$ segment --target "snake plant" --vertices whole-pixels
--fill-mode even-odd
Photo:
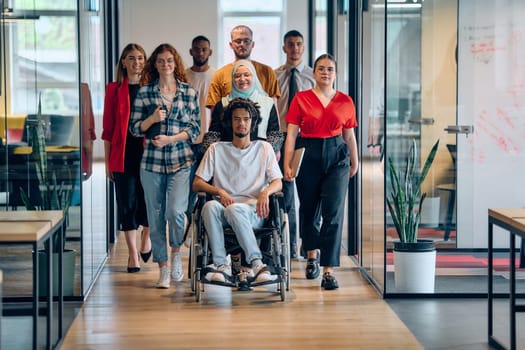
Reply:
[[[417,167],[417,150],[416,141],[413,139],[409,152],[404,169],[400,170],[395,167],[391,157],[388,158],[388,165],[390,180],[390,191],[387,196],[387,205],[400,240],[402,243],[417,243],[418,231],[422,206],[427,193],[421,193],[421,186],[427,175],[434,160],[439,144],[439,140],[435,143],[427,157],[421,172]]]
[[[41,110],[41,103],[39,98],[37,118],[35,123],[28,124],[30,131],[32,143],[32,148],[31,157],[34,162],[37,178],[39,183],[38,200],[30,200],[28,193],[22,188],[20,188],[21,194],[21,198],[27,210],[62,210],[66,219],[71,202],[73,193],[72,182],[72,177],[68,168],[68,179],[58,184],[55,171],[49,171],[47,158],[45,132]],[[65,226],[62,231],[63,237],[61,247],[58,235],[54,235],[51,239],[54,252],[58,252],[60,249],[64,249],[66,231]]]

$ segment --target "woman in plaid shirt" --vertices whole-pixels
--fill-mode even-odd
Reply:
[[[196,140],[200,131],[200,111],[197,91],[190,87],[187,83],[182,59],[174,47],[168,44],[161,44],[154,51],[148,60],[142,78],[143,85],[139,91],[132,109],[130,128],[131,133],[137,136],[146,136],[146,144],[141,163],[141,179],[144,190],[153,251],[153,261],[158,263],[160,270],[160,277],[156,286],[160,288],[170,288],[170,274],[168,270],[168,259],[166,243],[166,220],[168,224],[169,242],[171,249],[171,280],[180,281],[184,278],[181,261],[180,248],[184,240],[185,213],[188,197],[190,168],[194,160],[191,144]]]

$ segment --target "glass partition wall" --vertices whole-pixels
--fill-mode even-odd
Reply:
[[[362,200],[361,205],[361,244],[360,265],[372,279],[380,291],[385,289],[385,256],[384,221],[385,209],[384,200],[385,196],[384,185],[385,176],[384,171],[383,152],[385,148],[384,88],[385,56],[385,1],[377,1],[372,4],[364,2],[362,7],[361,58],[362,76],[361,95],[360,148],[361,167],[360,171]]]
[[[72,261],[65,268],[72,268],[72,284],[64,280],[66,300],[83,300],[107,257],[105,181],[102,140],[96,138],[100,134],[104,87],[104,61],[103,10],[98,1],[56,0],[26,1],[2,1],[3,12],[0,22],[0,128],[2,132],[0,210],[9,211],[39,208],[46,209],[65,209],[65,250],[74,250]],[[0,269],[4,270],[3,296],[30,296],[32,285],[31,252],[0,247]],[[40,117],[45,136],[47,165],[52,191],[61,198],[58,207],[42,205],[42,179],[38,178],[36,164],[31,154],[34,141],[30,130]]]
[[[522,36],[525,26],[518,18],[525,14],[525,4],[519,1],[475,0],[444,0],[406,1],[371,0],[362,2],[362,102],[361,129],[362,242],[360,260],[363,270],[384,296],[444,295],[485,296],[487,289],[487,208],[524,207],[520,171],[507,171],[523,165],[523,115],[522,97],[525,51]],[[433,291],[414,294],[396,289],[393,242],[398,239],[385,199],[391,191],[387,164],[390,159],[396,169],[401,170],[407,159],[410,145],[416,143],[416,167],[420,168],[437,139],[440,144],[433,164],[421,190],[427,194],[422,208],[418,238],[433,240],[437,253],[435,268],[435,285]],[[506,293],[508,289],[508,248],[507,235],[495,233],[498,265],[494,267],[496,292]],[[525,284],[518,282],[518,292],[523,292]],[[525,258],[516,256],[519,261],[525,267]]]
[[[385,164],[387,169],[390,160],[396,169],[403,169],[409,157],[410,147],[416,145],[416,168],[420,169],[435,142],[441,140],[434,162],[422,187],[421,192],[426,194],[420,214],[421,218],[418,239],[431,239],[438,250],[438,261],[450,250],[456,248],[456,237],[452,224],[452,213],[446,218],[447,210],[452,210],[455,202],[455,170],[450,151],[455,145],[455,135],[448,135],[444,130],[446,126],[456,124],[456,68],[455,55],[457,31],[457,1],[421,1],[404,4],[387,3],[386,20],[386,43],[385,116],[386,135]],[[386,293],[398,293],[395,282],[396,274],[392,249],[392,241],[398,239],[390,213],[386,209],[386,243],[387,247],[386,262]],[[436,292],[460,292],[461,287],[442,284],[444,276],[440,272],[455,274],[451,269],[445,272],[437,269]],[[386,191],[388,197],[392,186],[387,170]]]

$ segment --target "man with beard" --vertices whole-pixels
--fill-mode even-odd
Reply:
[[[190,190],[188,202],[188,207],[186,213],[188,219],[190,218],[197,198],[197,194],[191,190],[191,184],[193,180],[195,171],[203,155],[202,144],[202,140],[204,135],[208,130],[210,124],[211,116],[210,110],[206,108],[206,98],[210,82],[216,69],[209,65],[209,58],[212,54],[210,41],[206,36],[198,35],[192,41],[192,45],[189,52],[193,60],[193,65],[186,69],[186,74],[189,84],[199,92],[200,117],[201,123],[200,133],[192,148],[195,157],[195,161],[192,167],[190,175]],[[189,219],[186,223],[185,238],[185,243],[188,247],[190,244],[188,230],[190,228]]]
[[[247,99],[237,98],[231,101],[224,111],[223,119],[224,127],[233,130],[233,142],[215,142],[208,148],[197,171],[193,184],[193,191],[202,191],[212,195],[214,199],[206,202],[202,210],[202,219],[208,235],[214,263],[207,266],[205,278],[210,281],[223,282],[230,280],[231,268],[227,259],[224,238],[223,225],[231,226],[244,253],[253,270],[253,281],[262,282],[274,280],[276,276],[271,274],[267,267],[262,261],[262,255],[252,228],[261,228],[269,212],[269,196],[281,190],[282,186],[282,175],[271,145],[265,141],[251,141],[250,133],[260,120],[257,104]]]
[[[238,25],[231,30],[231,41],[229,44],[235,56],[235,61],[242,59],[250,60],[254,66],[263,89],[270,97],[279,98],[280,92],[276,75],[272,68],[264,64],[250,59],[251,52],[254,46],[253,33],[251,29],[245,25]],[[228,95],[231,91],[232,85],[232,71],[233,63],[229,63],[217,70],[214,75],[210,83],[209,89],[206,101],[206,106],[211,109],[224,97]]]
[[[212,54],[212,51],[209,39],[202,35],[198,35],[192,41],[192,46],[189,51],[190,54],[193,60],[193,65],[186,69],[186,74],[189,84],[199,92],[199,103],[201,110],[201,132],[195,144],[201,144],[203,136],[208,130],[210,118],[210,114],[205,105],[209,85],[215,71],[215,69],[209,65],[209,58]]]

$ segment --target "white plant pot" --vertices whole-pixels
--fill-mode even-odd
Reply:
[[[394,250],[394,271],[395,287],[397,292],[418,293],[434,293],[435,277],[436,255],[436,250],[419,252],[401,251]]]

